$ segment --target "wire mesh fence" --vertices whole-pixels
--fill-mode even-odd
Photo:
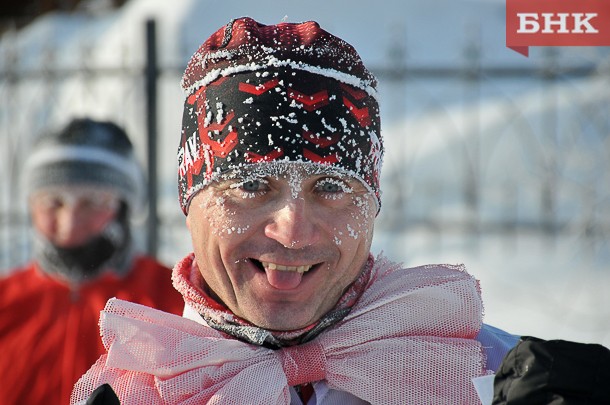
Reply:
[[[538,233],[551,240],[570,238],[584,254],[603,260],[609,256],[610,212],[610,121],[609,111],[610,77],[602,55],[586,64],[564,66],[554,63],[552,54],[539,67],[527,69],[481,66],[476,52],[466,52],[461,66],[408,66],[393,50],[386,66],[372,66],[379,79],[386,153],[382,179],[384,194],[377,230],[389,236],[416,232],[440,245],[451,235],[465,235],[474,244],[492,234],[505,235],[509,240],[521,234]],[[146,66],[130,62],[129,54],[143,50],[122,47],[111,65],[92,58],[91,48],[84,43],[67,58],[63,49],[42,44],[35,63],[26,63],[30,56],[21,53],[18,42],[4,36],[0,59],[0,267],[3,273],[29,259],[29,225],[27,205],[20,182],[21,167],[35,138],[64,124],[69,116],[89,115],[111,119],[125,127],[132,138],[143,163],[158,165],[159,255],[170,263],[190,248],[176,200],[174,164],[182,102],[178,87],[182,66],[158,66],[159,105],[157,117],[159,130],[157,162],[146,162],[146,91],[144,76]],[[147,212],[144,208],[138,215],[138,224],[144,233]],[[475,49],[475,44],[464,44],[464,50]]]

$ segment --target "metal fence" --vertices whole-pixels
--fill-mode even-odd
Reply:
[[[567,66],[556,65],[552,52],[537,68],[527,69],[481,66],[475,47],[465,44],[464,63],[457,67],[408,66],[398,53],[389,51],[389,66],[372,66],[379,79],[385,136],[388,146],[383,175],[384,203],[377,230],[392,235],[416,230],[431,235],[459,234],[473,236],[475,241],[490,234],[514,235],[533,232],[548,235],[550,240],[568,236],[601,259],[609,256],[610,214],[610,120],[609,116],[610,78],[602,56],[590,63]],[[67,116],[85,114],[114,119],[131,134],[142,162],[153,168],[149,201],[155,201],[138,217],[144,245],[170,263],[188,249],[183,219],[175,201],[174,148],[177,144],[181,102],[177,89],[183,66],[155,66],[155,43],[147,48],[149,65],[134,66],[127,63],[107,67],[91,61],[89,48],[84,44],[69,67],[63,66],[57,49],[42,46],[38,64],[23,69],[23,57],[17,44],[11,45],[7,39],[0,60],[0,266],[3,272],[29,259],[29,224],[25,199],[20,191],[20,170],[33,140],[42,133],[64,124]],[[424,148],[429,139],[446,143],[447,148]],[[154,25],[147,27],[154,42]],[[122,48],[122,54],[135,51]]]

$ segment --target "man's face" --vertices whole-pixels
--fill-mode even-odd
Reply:
[[[293,330],[312,324],[332,308],[346,289],[360,274],[369,254],[376,208],[375,199],[358,180],[318,166],[292,163],[280,163],[273,165],[269,164],[241,171],[240,175],[212,183],[197,194],[192,200],[187,218],[187,225],[191,234],[197,264],[210,289],[209,293],[221,301],[236,315],[260,327],[273,330]]]
[[[119,205],[119,196],[114,191],[85,186],[64,186],[46,188],[32,194],[29,199],[30,209],[33,225],[36,230],[53,244],[62,248],[69,248],[81,246],[100,234],[108,224],[116,215]]]

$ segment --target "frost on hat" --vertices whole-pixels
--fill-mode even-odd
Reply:
[[[181,140],[178,151],[178,177],[181,208],[187,213],[191,198],[220,174],[238,170],[248,164],[288,161],[326,165],[359,179],[379,200],[379,178],[383,152],[375,78],[365,67],[355,49],[343,40],[325,31],[315,22],[263,25],[250,18],[240,18],[230,22],[204,42],[189,62],[182,80],[182,86],[187,95],[184,106]]]
[[[134,156],[132,144],[124,130],[112,122],[105,122],[82,118],[73,120],[58,132],[49,133],[39,138],[25,164],[24,182],[28,195],[40,189],[53,186],[80,185],[102,187],[116,190],[124,201],[131,207],[141,196],[143,174]]]

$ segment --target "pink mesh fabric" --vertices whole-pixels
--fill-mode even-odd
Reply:
[[[207,323],[213,322],[217,324],[225,323],[238,324],[248,328],[249,332],[259,335],[259,329],[246,320],[240,318],[235,315],[227,308],[217,302],[204,291],[209,289],[194,258],[194,254],[190,254],[184,258],[174,267],[172,274],[173,285],[182,295],[187,306],[191,308],[205,319]],[[332,311],[342,311],[352,307],[369,283],[375,258],[370,254],[366,264],[361,274],[344,293],[339,299]],[[327,317],[322,317],[319,321],[298,330],[266,332],[272,335],[282,343],[300,338],[317,326],[319,322],[328,321]],[[243,339],[252,343],[254,339],[249,340]]]
[[[316,340],[302,345],[285,348],[279,352],[282,363],[282,367],[287,379],[288,385],[294,386],[306,383],[325,379],[326,375],[326,359],[323,347]]]
[[[460,267],[432,266],[405,269],[377,259],[370,284],[348,316],[308,344],[275,351],[226,338],[221,333],[190,320],[119,300],[110,300],[102,314],[100,324],[104,344],[108,351],[75,386],[71,403],[83,404],[94,389],[105,382],[110,383],[124,405],[136,404],[290,404],[289,385],[325,379],[331,389],[346,391],[373,404],[479,404],[478,399],[470,378],[486,374],[485,361],[480,343],[473,339],[481,326],[482,306],[477,282]]]

